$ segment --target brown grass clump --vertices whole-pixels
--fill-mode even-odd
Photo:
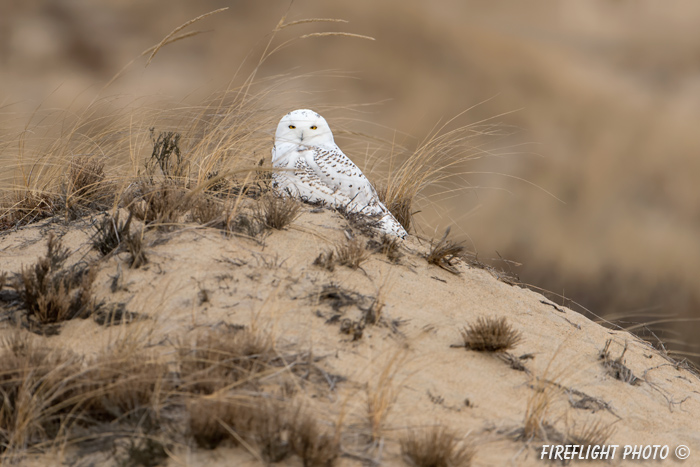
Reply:
[[[631,385],[638,385],[642,383],[624,363],[624,355],[627,349],[627,343],[618,358],[614,358],[610,355],[609,348],[612,340],[608,339],[603,350],[600,352],[599,357],[608,373],[616,379]]]
[[[248,436],[254,425],[256,411],[251,401],[242,401],[238,399],[208,398],[203,397],[190,400],[187,404],[187,409],[189,416],[189,434],[200,448],[214,449],[226,439],[238,445],[244,436]]]
[[[26,336],[16,333],[9,338],[3,341],[0,356],[0,453],[24,450],[29,446],[55,437],[59,431],[62,423],[61,418],[66,409],[60,403],[68,397],[70,376],[78,370],[78,361],[68,354],[57,352],[36,345]]]
[[[457,436],[443,426],[436,426],[429,429],[418,431],[412,431],[400,440],[401,450],[403,457],[409,465],[417,467],[468,467],[475,453],[474,448],[471,444],[464,443],[460,446]]]
[[[367,250],[362,242],[355,238],[348,241],[344,244],[336,247],[336,260],[338,264],[346,266],[352,269],[358,269],[361,263],[369,258],[370,252]]]
[[[389,261],[395,264],[399,262],[402,255],[400,250],[401,242],[398,238],[385,235],[383,235],[379,241],[371,240],[367,243],[367,249],[374,252],[380,253],[386,256]]]
[[[374,379],[374,382],[369,384],[367,388],[367,411],[369,426],[369,438],[372,443],[376,443],[380,441],[383,436],[384,426],[399,392],[399,388],[395,383],[395,379],[405,360],[406,354],[398,350],[384,366],[378,377]]]
[[[166,364],[159,362],[149,355],[143,353],[141,349],[126,348],[106,351],[93,360],[78,376],[72,391],[72,402],[79,406],[82,412],[81,423],[89,422],[90,424],[120,422],[134,423],[147,428],[153,426],[158,416],[159,404],[164,402],[162,398],[164,393],[171,389],[172,384],[168,378],[168,368]]]
[[[191,210],[192,218],[197,222],[203,225],[212,227],[219,226],[223,226],[224,221],[223,217],[224,213],[224,207],[221,202],[213,197],[205,195],[201,195],[193,200]]]
[[[479,317],[475,323],[464,328],[460,331],[464,342],[464,347],[469,350],[492,352],[504,352],[513,348],[522,340],[522,336],[520,332],[514,330],[504,317],[500,318],[490,318]]]
[[[377,191],[378,197],[395,218],[404,228],[408,232],[412,224],[412,204],[414,195],[409,197],[408,192],[413,192],[414,190],[406,188],[403,194],[398,194],[390,199],[388,199],[387,194],[388,192],[387,187],[380,187]],[[415,191],[416,195],[418,190]]]
[[[99,355],[85,367],[78,358],[67,353],[54,351],[34,345],[31,341],[16,334],[2,344],[4,348],[0,357],[0,449],[21,452],[28,447],[56,439],[59,434],[69,439],[75,436],[89,437],[89,430],[99,425],[115,423],[137,425],[142,429],[151,430],[156,428],[160,403],[167,403],[165,395],[173,387],[168,381],[168,366],[154,360],[133,347],[107,351]],[[97,436],[104,432],[97,430]]]
[[[256,375],[268,369],[272,361],[277,357],[271,337],[262,333],[245,330],[209,332],[194,341],[191,346],[182,346],[179,350],[180,372],[183,381],[182,389],[192,393],[211,394],[222,388],[236,383],[240,385],[252,382]]]
[[[314,260],[313,265],[321,267],[330,271],[334,270],[336,264],[344,265],[352,269],[358,269],[362,263],[370,257],[371,252],[367,250],[363,244],[359,239],[355,238],[349,240],[341,245],[337,245],[334,250],[330,250],[320,253],[318,257]]]
[[[189,198],[185,189],[178,184],[171,181],[164,181],[157,184],[151,184],[147,182],[140,182],[138,189],[138,194],[132,194],[127,206],[131,214],[149,226],[155,226],[163,230],[167,230],[178,224],[189,209]]]
[[[5,202],[0,215],[0,230],[6,230],[15,227],[26,225],[42,219],[54,216],[62,209],[63,204],[60,197],[56,194],[46,192],[34,191],[28,189],[22,192],[18,192],[9,201]]]
[[[455,244],[448,240],[447,240],[450,230],[449,226],[446,230],[444,235],[441,240],[434,244],[431,242],[430,252],[425,256],[428,263],[436,265],[454,274],[459,274],[458,270],[453,264],[455,260],[459,259],[459,255],[464,251],[464,246],[459,244]]]
[[[79,213],[78,206],[97,207],[101,206],[105,201],[109,194],[105,188],[105,181],[104,162],[92,156],[78,156],[71,159],[68,176],[68,180],[66,196],[66,207],[75,214]]]
[[[206,449],[214,449],[225,441],[246,447],[253,454],[269,463],[280,462],[293,453],[300,457],[304,466],[312,467],[331,466],[340,454],[340,448],[337,433],[333,435],[322,430],[315,418],[301,408],[291,409],[287,401],[266,398],[261,394],[253,396],[249,395],[243,396],[234,394],[227,397],[200,397],[190,400],[187,405],[189,416],[188,432],[197,445]]]
[[[293,222],[299,215],[301,211],[301,205],[298,200],[290,197],[283,197],[270,195],[261,198],[258,205],[257,216],[264,226],[268,228],[280,230]]]
[[[304,413],[297,410],[292,424],[289,443],[292,451],[300,457],[305,467],[323,467],[333,465],[340,453],[340,448],[338,436],[323,432],[319,427],[318,422],[307,413]]]
[[[70,253],[62,245],[59,240],[51,232],[48,239],[46,255],[38,260],[31,268],[22,268],[21,272],[14,277],[12,286],[17,292],[29,316],[40,324],[56,323],[78,317],[87,317],[98,307],[92,294],[92,284],[95,278],[96,270],[92,268],[75,266],[69,269],[63,269],[64,264]]]
[[[543,379],[535,379],[532,387],[534,392],[528,400],[523,422],[523,426],[520,430],[516,430],[516,439],[528,441],[535,439],[545,439],[552,438],[559,439],[560,435],[556,433],[548,421],[548,417],[554,397],[554,393],[559,389],[556,386]],[[548,436],[549,432],[553,436]]]
[[[590,421],[577,428],[575,425],[567,431],[565,443],[583,445],[583,452],[587,446],[598,446],[607,444],[610,437],[614,434],[615,430],[613,424],[607,424],[600,420]]]

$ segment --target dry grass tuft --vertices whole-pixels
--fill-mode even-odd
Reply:
[[[169,371],[167,364],[160,362],[140,349],[126,349],[107,350],[98,355],[77,377],[71,392],[72,397],[71,401],[82,408],[81,422],[94,424],[115,422],[135,424],[148,428],[154,426],[158,417],[159,404],[163,403],[163,394],[172,388],[172,383],[168,377]]]
[[[104,216],[100,222],[95,225],[96,232],[92,241],[93,248],[97,250],[104,256],[108,255],[114,252],[122,246],[122,241],[125,241],[130,235],[130,228],[133,215],[130,213],[126,221],[120,223],[120,214],[118,210],[113,216],[108,214]]]
[[[211,227],[224,227],[224,207],[220,201],[210,196],[202,195],[192,201],[191,211],[192,217],[195,221],[203,225]]]
[[[610,437],[615,433],[614,424],[607,424],[599,419],[594,421],[590,421],[577,428],[575,425],[568,430],[566,436],[566,444],[572,444],[583,445],[583,452],[587,446],[598,446],[607,444]]]
[[[137,436],[129,440],[129,444],[125,448],[125,453],[121,456],[115,456],[115,460],[120,467],[157,467],[163,465],[169,456],[165,444],[159,439],[148,435],[146,436]]]
[[[475,323],[464,328],[460,331],[464,342],[464,347],[469,350],[492,352],[504,352],[513,348],[522,340],[522,336],[520,332],[514,330],[504,317],[500,318],[490,318],[479,317]]]
[[[61,418],[66,409],[60,404],[70,396],[68,383],[70,376],[78,371],[79,365],[78,360],[66,353],[52,352],[48,348],[37,346],[25,335],[17,332],[2,342],[2,350],[0,357],[0,453],[25,450],[28,446],[56,437],[62,424]]]
[[[425,256],[428,263],[436,265],[454,274],[459,274],[458,269],[454,266],[453,262],[458,259],[464,250],[464,246],[459,244],[455,244],[448,240],[447,240],[450,230],[449,226],[446,230],[444,235],[441,240],[434,244],[431,242],[430,252]]]
[[[364,245],[358,238],[348,240],[345,244],[336,247],[336,261],[338,264],[346,266],[352,269],[358,269],[361,263],[368,259],[371,253],[366,249]]]
[[[29,224],[39,220],[54,216],[62,209],[63,203],[60,197],[56,194],[45,192],[35,191],[27,189],[26,191],[16,193],[11,201],[3,203],[2,212],[0,216],[0,230],[4,230]]]
[[[412,207],[413,197],[410,197],[405,194],[394,197],[389,200],[387,197],[387,187],[380,187],[377,191],[378,197],[395,218],[404,228],[408,232],[412,224]]]
[[[177,183],[170,181],[164,181],[154,185],[143,181],[138,184],[137,194],[133,193],[126,207],[130,213],[150,227],[155,226],[163,230],[167,230],[179,224],[189,209],[189,198],[186,190]]]
[[[383,235],[379,241],[371,240],[367,243],[367,249],[373,252],[384,254],[390,262],[397,264],[403,255],[400,250],[401,242],[398,238],[385,235]]]
[[[225,225],[225,231],[236,234],[241,234],[251,239],[255,239],[261,236],[265,232],[266,228],[265,224],[255,215],[252,216],[245,213],[241,213],[230,218]]]
[[[110,195],[105,185],[105,181],[104,162],[92,156],[78,156],[71,159],[68,176],[68,183],[66,197],[66,205],[76,216],[80,211],[79,206],[83,206],[95,208],[104,207],[104,203]]]
[[[436,426],[429,429],[418,431],[412,431],[400,440],[401,450],[403,457],[409,465],[417,467],[468,467],[475,453],[473,445],[462,442],[461,445],[456,435],[443,426]]]
[[[229,440],[235,444],[239,444],[243,437],[252,431],[257,413],[252,401],[236,399],[210,398],[200,397],[189,401],[187,405],[187,411],[189,415],[189,433],[198,446],[207,449],[214,449],[225,440]]]
[[[307,413],[297,410],[290,428],[290,435],[289,443],[292,451],[300,457],[305,467],[323,467],[333,465],[340,453],[340,448],[338,436],[323,432],[320,428],[316,420]]]
[[[608,373],[616,379],[631,385],[637,385],[641,384],[641,380],[633,374],[633,373],[624,363],[624,355],[627,349],[627,344],[625,344],[624,348],[619,357],[614,358],[610,355],[609,348],[612,340],[608,339],[603,350],[600,352],[599,357]]]
[[[299,201],[293,198],[270,195],[261,198],[257,207],[256,216],[266,228],[281,230],[285,227],[293,222],[299,215],[301,211],[301,205]]]
[[[34,319],[40,324],[57,323],[77,317],[87,317],[98,307],[92,294],[92,286],[96,273],[95,268],[74,266],[68,269],[63,268],[64,264],[70,253],[51,232],[48,239],[46,255],[38,260],[32,267],[22,269],[20,273],[15,275],[12,286],[17,292],[30,318]]]
[[[171,390],[172,385],[168,383],[168,368],[166,364],[159,363],[135,349],[110,350],[100,354],[85,366],[80,359],[70,354],[34,345],[27,337],[16,334],[4,342],[0,364],[0,450],[20,453],[28,447],[56,439],[60,435],[70,439],[75,436],[85,437],[91,428],[104,424],[128,424],[147,429],[156,427],[160,404],[165,402],[163,394]]]
[[[548,433],[553,433],[553,429],[548,421],[548,417],[554,397],[554,394],[557,388],[546,380],[540,379],[535,379],[533,386],[533,394],[528,398],[522,429],[517,431],[517,439],[528,441],[535,439],[548,439]]]
[[[312,264],[332,272],[335,270],[336,259],[334,250],[328,250],[320,253],[315,259]]]
[[[341,245],[337,245],[334,250],[330,250],[320,253],[318,257],[314,260],[313,264],[332,272],[335,268],[336,264],[344,265],[352,269],[358,269],[362,263],[368,259],[371,254],[359,239],[355,238],[349,240]]]
[[[211,394],[225,387],[236,384],[240,385],[252,382],[255,377],[269,368],[273,360],[277,358],[272,339],[269,335],[245,330],[224,330],[210,332],[198,338],[189,346],[183,346],[179,348],[180,373],[183,381],[181,389],[198,394]]]
[[[261,392],[256,395],[201,397],[190,400],[187,405],[189,416],[189,434],[200,448],[213,449],[219,446],[222,442],[227,441],[235,445],[242,445],[269,463],[281,462],[292,453],[300,457],[304,466],[331,466],[340,454],[340,448],[337,433],[332,435],[323,431],[313,417],[301,408],[291,409],[288,401],[265,398]]]
[[[370,238],[374,237],[381,226],[381,217],[379,214],[371,215],[347,209],[348,207],[340,206],[335,209],[348,221],[351,228]]]
[[[394,403],[398,395],[400,388],[395,384],[395,380],[406,358],[406,354],[401,351],[397,351],[390,358],[383,368],[378,377],[373,379],[373,382],[368,384],[367,389],[367,411],[369,426],[369,438],[372,443],[377,443],[383,438],[384,426],[389,416]]]

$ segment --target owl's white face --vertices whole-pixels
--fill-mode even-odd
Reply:
[[[333,135],[325,119],[314,111],[306,109],[299,109],[289,113],[282,118],[277,128],[275,139],[275,144],[284,143],[292,143],[310,146],[334,144]]]

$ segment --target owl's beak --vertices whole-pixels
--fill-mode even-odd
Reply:
[[[303,132],[304,131],[301,131],[300,140],[303,141],[303,136],[304,138]]]

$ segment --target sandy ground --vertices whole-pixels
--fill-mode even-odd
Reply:
[[[700,381],[696,374],[665,358],[648,344],[629,333],[608,329],[533,292],[501,281],[492,272],[458,262],[458,276],[426,262],[423,256],[430,244],[411,236],[403,244],[398,265],[376,252],[356,270],[338,265],[332,272],[311,264],[320,253],[345,240],[347,223],[336,211],[304,209],[302,215],[283,231],[274,231],[261,243],[188,223],[171,232],[147,231],[145,238],[150,263],[139,269],[128,269],[124,253],[100,261],[95,294],[108,304],[124,304],[127,310],[147,316],[146,320],[109,327],[100,326],[91,319],[76,319],[62,325],[58,336],[38,337],[52,347],[68,349],[88,358],[127,336],[167,356],[174,344],[199,329],[241,324],[271,333],[279,350],[310,350],[328,375],[342,376],[341,380],[302,386],[301,391],[319,419],[330,425],[341,420],[343,454],[336,465],[404,465],[398,441],[409,429],[445,425],[476,448],[472,466],[511,465],[515,466],[558,465],[538,459],[544,440],[519,441],[514,438],[523,425],[528,404],[538,393],[536,387],[545,387],[549,398],[548,410],[541,421],[552,426],[550,433],[564,433],[597,423],[615,428],[607,443],[619,445],[616,460],[607,463],[590,461],[585,465],[628,465],[621,458],[623,445],[669,445],[669,458],[653,465],[674,465],[674,449],[679,445],[689,446],[692,457],[683,465],[694,465],[700,453]],[[0,234],[0,268],[12,274],[44,254],[48,231],[60,235],[71,252],[70,262],[99,258],[89,242],[93,232],[88,217],[68,224],[50,220]],[[505,317],[524,338],[509,354],[526,368],[522,372],[495,355],[457,347],[462,341],[460,329],[480,317]],[[173,449],[166,465],[259,465],[257,458],[243,448],[224,445],[208,452],[186,444]],[[26,460],[27,465],[114,465],[109,452],[87,453],[70,444]],[[388,412],[380,428],[380,439],[371,447],[362,448],[361,440],[368,430],[367,399],[377,394],[386,396]],[[384,303],[380,323],[366,326],[358,338],[340,331],[344,321],[353,322],[375,298]],[[616,379],[603,365],[599,355],[610,339],[609,354],[616,359],[626,346],[623,363],[638,380],[635,385]],[[357,303],[344,305],[332,302],[321,292],[331,284],[355,298]],[[1,312],[0,336],[11,333],[11,312]],[[302,465],[293,456],[281,465]]]

